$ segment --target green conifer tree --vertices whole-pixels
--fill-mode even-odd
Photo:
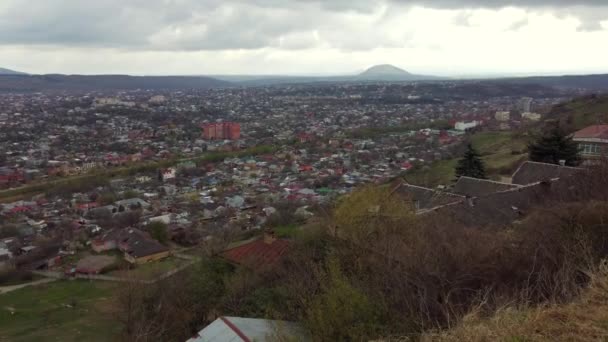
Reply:
[[[566,165],[571,166],[576,166],[580,164],[580,161],[578,145],[562,130],[559,124],[555,124],[552,128],[547,131],[534,142],[528,146],[529,152],[529,159],[532,161],[555,164],[559,164],[561,160],[565,161]]]
[[[464,176],[474,178],[482,179],[486,179],[486,175],[485,168],[484,164],[478,152],[473,148],[472,144],[469,143],[467,146],[467,150],[464,155],[462,159],[459,160],[457,165],[455,171],[457,178]]]

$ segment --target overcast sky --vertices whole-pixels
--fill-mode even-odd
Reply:
[[[0,0],[0,66],[32,73],[78,73],[85,74],[118,73],[155,75],[176,74],[346,74],[360,71],[372,65],[390,63],[414,73],[452,76],[500,74],[608,73],[608,0],[258,0]]]

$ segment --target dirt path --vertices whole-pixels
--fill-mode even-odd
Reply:
[[[25,287],[39,285],[55,281],[58,279],[50,278],[46,278],[44,279],[43,279],[27,283],[17,285],[0,287],[0,294],[3,294],[11,292]]]

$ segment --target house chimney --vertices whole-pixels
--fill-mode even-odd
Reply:
[[[564,159],[560,160],[559,161],[559,165],[561,166],[565,166],[566,164],[566,160],[562,160]]]
[[[272,244],[275,240],[276,242],[276,237],[274,231],[272,230],[266,230],[264,233],[263,240],[265,244]]]

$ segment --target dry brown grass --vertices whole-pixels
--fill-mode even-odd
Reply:
[[[481,318],[478,313],[472,313],[465,317],[459,325],[452,329],[442,333],[427,333],[420,340],[424,342],[435,341],[447,342],[458,341],[470,341],[474,342],[497,341],[521,342],[526,341],[577,341],[608,341],[608,267],[605,267],[594,276],[590,286],[579,299],[568,304],[522,309],[507,308],[499,311],[490,318]]]

